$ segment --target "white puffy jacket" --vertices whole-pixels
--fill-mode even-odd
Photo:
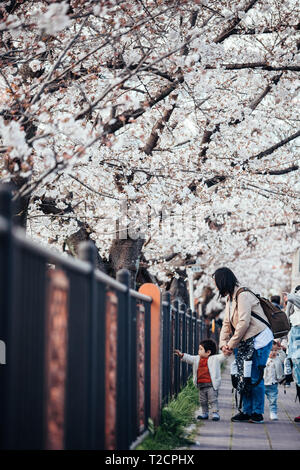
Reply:
[[[207,363],[212,383],[214,390],[219,390],[221,383],[221,363],[226,360],[226,356],[222,353],[216,354],[208,357],[208,361]],[[200,357],[199,355],[194,355],[184,354],[181,360],[187,363],[192,365],[193,375],[193,381],[196,387],[197,385],[197,374]]]

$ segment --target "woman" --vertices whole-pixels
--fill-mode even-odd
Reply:
[[[220,348],[227,357],[233,353],[235,353],[240,379],[243,374],[243,368],[245,364],[251,367],[250,378],[250,386],[245,387],[247,380],[240,382],[244,384],[242,411],[230,419],[235,422],[242,422],[249,421],[255,423],[263,423],[264,404],[265,394],[264,388],[263,373],[272,345],[274,337],[270,328],[266,325],[267,319],[258,299],[253,293],[248,291],[240,292],[237,299],[236,294],[240,287],[237,278],[229,268],[224,267],[216,270],[213,276],[215,283],[221,297],[227,296],[225,312],[222,328],[220,334]],[[250,313],[254,312],[255,317]]]

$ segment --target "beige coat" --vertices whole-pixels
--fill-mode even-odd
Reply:
[[[236,348],[240,342],[258,334],[267,327],[265,324],[251,315],[251,311],[262,317],[266,322],[267,320],[259,301],[252,293],[246,291],[239,294],[238,299],[238,306],[237,304],[235,294],[240,287],[235,287],[233,297],[229,321],[229,308],[230,306],[229,297],[227,298],[223,323],[220,335],[220,343],[219,345],[220,349],[227,344],[232,349]],[[234,335],[231,328],[230,320],[233,326],[235,330]]]

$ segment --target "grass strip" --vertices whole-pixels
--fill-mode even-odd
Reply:
[[[136,448],[136,450],[171,450],[177,447],[181,447],[192,443],[192,441],[186,437],[184,428],[194,422],[196,422],[194,415],[196,410],[199,406],[199,393],[193,382],[191,377],[185,386],[175,398],[171,399],[169,403],[162,410],[161,424],[156,428],[150,425],[149,427],[150,433]]]

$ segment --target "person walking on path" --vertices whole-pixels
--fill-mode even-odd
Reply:
[[[287,358],[292,361],[293,369],[293,376],[295,380],[296,384],[296,390],[297,396],[300,403],[300,286],[295,287],[295,293],[293,294],[284,293],[284,300],[287,300],[287,314],[289,318],[291,324],[291,328],[288,337],[288,343]],[[300,424],[300,415],[295,417],[294,421]]]
[[[270,352],[269,357],[267,361],[266,366],[264,373],[265,394],[269,402],[270,416],[270,420],[278,420],[277,410],[278,388],[278,384],[283,380],[284,376],[284,370],[283,363],[281,359],[278,354],[276,341],[274,341],[272,349]]]
[[[239,391],[242,391],[242,410],[230,419],[235,422],[243,422],[248,421],[254,423],[263,423],[264,404],[265,394],[263,373],[274,339],[272,331],[265,323],[267,319],[258,299],[252,292],[246,291],[240,293],[237,300],[236,294],[240,287],[237,279],[233,272],[227,267],[223,267],[216,270],[213,276],[215,283],[221,297],[226,297],[226,304],[223,325],[220,334],[220,341],[219,346],[225,355],[229,356],[234,352],[238,369],[239,383]],[[243,379],[243,375],[248,375],[248,378]],[[247,374],[243,368],[247,366]]]
[[[212,421],[219,421],[220,419],[218,401],[218,393],[221,383],[221,363],[227,358],[223,353],[217,354],[217,347],[214,341],[209,339],[200,341],[198,352],[198,355],[191,355],[183,353],[175,348],[174,353],[179,356],[182,361],[192,365],[193,375],[193,383],[199,390],[199,400],[201,408],[201,414],[196,418],[206,420],[209,416],[209,407],[212,407]]]
[[[299,314],[300,310],[300,285],[299,285],[294,289],[294,293],[291,293],[283,292],[283,298],[286,303],[286,313],[289,319],[294,314]]]

